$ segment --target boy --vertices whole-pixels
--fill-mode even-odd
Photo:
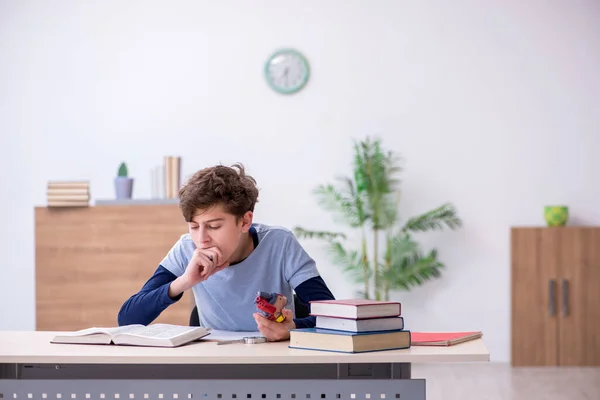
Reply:
[[[254,301],[257,291],[276,292],[288,297],[288,307],[293,307],[293,289],[301,302],[305,304],[312,300],[326,300],[334,297],[320,276],[314,261],[304,250],[290,231],[283,228],[253,223],[253,211],[259,195],[255,180],[246,174],[242,164],[236,164],[232,167],[218,166],[202,169],[193,175],[179,193],[181,211],[188,225],[189,233],[182,235],[162,261],[153,275],[138,292],[129,298],[122,306],[118,316],[119,325],[135,324],[150,324],[168,306],[180,300],[185,290],[192,289],[199,312],[200,325],[218,330],[247,331],[259,330],[269,341],[287,340],[291,329],[315,326],[315,317],[296,319],[290,309],[284,311],[284,322],[273,322],[257,312]]]

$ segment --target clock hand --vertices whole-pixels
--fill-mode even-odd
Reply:
[[[290,80],[288,75],[289,69],[289,67],[285,67],[283,71],[282,77],[281,75],[282,80],[285,80],[286,87],[290,82]]]
[[[290,84],[289,83],[289,77],[288,73],[289,71],[289,67],[285,67],[284,71],[283,76],[285,79],[286,85]]]

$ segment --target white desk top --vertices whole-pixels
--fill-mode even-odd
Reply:
[[[0,363],[58,363],[120,364],[131,363],[154,364],[261,364],[347,363],[420,363],[489,361],[489,352],[482,339],[472,341],[449,347],[433,347],[415,346],[410,349],[352,354],[296,349],[288,348],[289,341],[257,344],[230,344],[217,346],[216,342],[206,339],[176,348],[159,348],[107,345],[54,344],[48,341],[59,332],[39,331],[0,331]]]

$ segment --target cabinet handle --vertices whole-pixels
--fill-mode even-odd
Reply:
[[[568,280],[564,279],[562,281],[562,312],[564,317],[568,316],[569,312],[568,307],[568,290],[569,286],[568,284]]]
[[[549,315],[552,316],[556,315],[555,304],[555,281],[551,278],[549,281]]]

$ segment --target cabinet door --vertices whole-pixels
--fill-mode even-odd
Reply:
[[[561,230],[561,249],[559,301],[559,364],[566,366],[600,366],[600,228],[592,227],[574,227]]]
[[[511,234],[511,284],[512,288],[511,307],[511,344],[512,352],[511,361],[513,366],[536,366],[557,365],[558,361],[557,321],[558,305],[557,298],[558,280],[559,242],[560,238],[558,230],[543,228],[513,228]]]

